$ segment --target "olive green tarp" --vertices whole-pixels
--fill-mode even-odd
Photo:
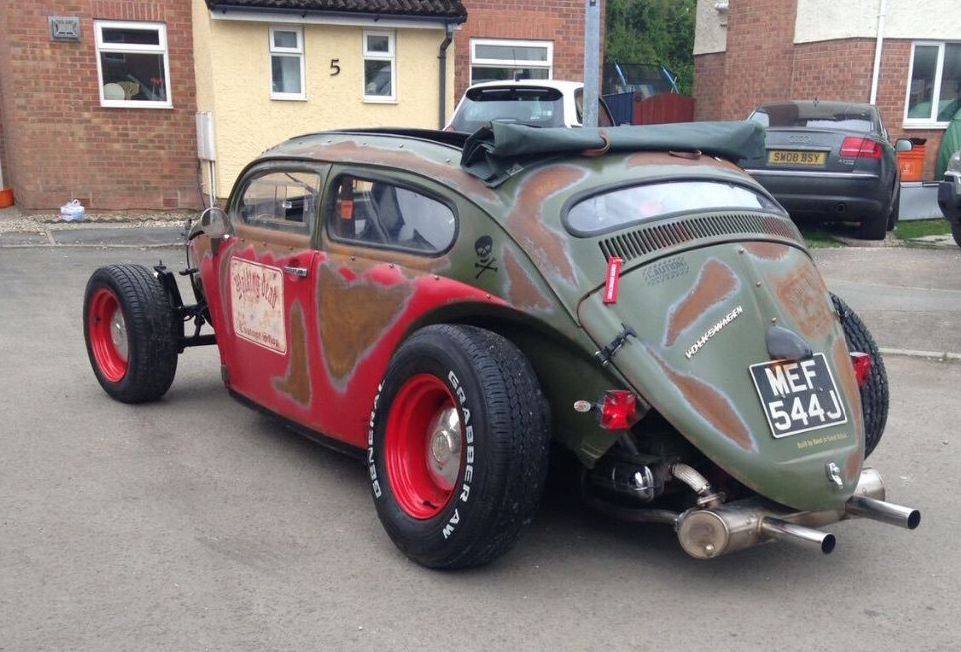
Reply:
[[[737,162],[744,159],[762,157],[764,153],[764,130],[758,123],[747,121],[735,122],[701,122],[601,128],[539,128],[507,123],[495,122],[471,135],[464,144],[461,165],[464,170],[493,187],[498,185],[533,162],[554,156],[586,152],[596,154],[602,152],[658,151],[699,152]]]
[[[961,109],[954,116],[946,131],[941,144],[937,161],[935,179],[940,180],[944,178],[944,174],[951,157],[956,152],[961,151]]]

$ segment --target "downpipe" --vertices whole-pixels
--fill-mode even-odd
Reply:
[[[772,541],[785,541],[828,554],[833,551],[837,543],[835,535],[816,528],[857,516],[914,530],[920,523],[920,511],[884,501],[885,491],[880,474],[873,469],[863,469],[853,496],[839,509],[811,512],[794,512],[759,498],[752,498],[727,504],[691,509],[679,515],[676,526],[679,541],[685,552],[698,559],[710,559]]]

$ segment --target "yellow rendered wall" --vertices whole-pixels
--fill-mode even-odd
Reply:
[[[444,36],[443,29],[408,28],[394,30],[397,73],[396,102],[391,104],[363,102],[363,27],[303,24],[306,101],[270,100],[270,61],[268,47],[268,23],[212,20],[203,0],[194,0],[194,28],[198,110],[213,111],[217,150],[217,196],[225,199],[242,168],[266,149],[294,135],[324,130],[357,127],[398,126],[436,129],[438,122],[438,51]],[[448,116],[454,107],[453,86],[454,47],[448,49]],[[340,59],[341,74],[331,77],[330,61]]]

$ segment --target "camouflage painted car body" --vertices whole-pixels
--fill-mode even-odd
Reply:
[[[724,211],[673,216],[594,237],[578,237],[565,228],[565,215],[572,202],[597,190],[654,180],[717,179],[766,192],[735,165],[708,156],[692,157],[655,152],[553,157],[523,169],[494,189],[459,168],[459,149],[424,138],[370,133],[323,133],[293,139],[265,153],[245,170],[237,184],[263,167],[316,169],[326,182],[316,225],[309,235],[277,232],[242,223],[230,198],[228,237],[211,238],[196,225],[188,247],[213,319],[226,382],[233,392],[311,430],[355,448],[365,447],[371,406],[392,355],[411,332],[433,322],[471,323],[500,332],[519,345],[530,358],[551,405],[555,438],[590,468],[617,441],[618,433],[602,429],[593,415],[574,411],[575,400],[597,401],[610,388],[631,389],[666,419],[684,438],[734,478],[761,495],[799,510],[838,509],[855,490],[863,462],[863,431],[859,393],[842,330],[825,287],[795,227],[784,214]],[[440,255],[428,256],[334,241],[324,226],[332,180],[349,171],[361,175],[376,174],[445,199],[458,215],[454,246]],[[816,352],[824,352],[848,416],[845,424],[779,439],[773,438],[747,368],[769,360],[764,334],[775,323],[801,334]],[[281,269],[292,264],[310,269],[306,278],[286,278],[284,296],[288,343],[285,355],[265,355],[233,332],[230,302],[230,261],[238,258]],[[624,258],[617,304],[601,301],[610,256]],[[637,332],[604,367],[594,354],[617,336],[625,324]],[[705,332],[736,309],[739,315],[689,357],[685,354]],[[843,488],[830,483],[824,468],[833,461],[842,471]],[[652,432],[650,438],[676,438],[676,433]]]

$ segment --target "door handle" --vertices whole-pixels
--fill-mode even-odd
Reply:
[[[289,274],[289,275],[301,278],[306,278],[308,275],[308,268],[304,267],[290,266],[285,266],[284,269],[285,273]]]

